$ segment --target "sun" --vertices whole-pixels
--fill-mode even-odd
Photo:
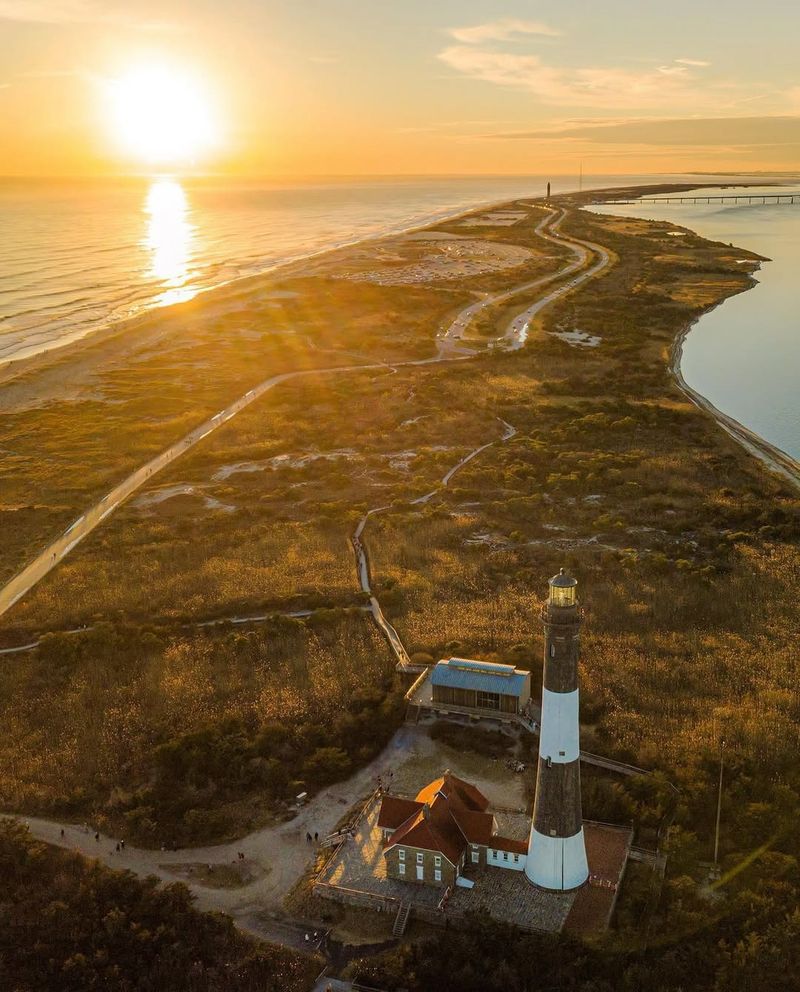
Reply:
[[[133,69],[110,82],[108,90],[112,129],[122,152],[150,165],[167,166],[193,163],[218,142],[219,134],[209,98],[198,80],[176,68],[149,65]]]

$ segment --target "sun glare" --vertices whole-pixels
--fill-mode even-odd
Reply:
[[[169,165],[190,164],[218,142],[218,130],[208,98],[199,82],[177,70],[166,67],[149,66],[132,70],[111,83],[109,90],[113,130],[121,148],[125,153],[152,165]]]

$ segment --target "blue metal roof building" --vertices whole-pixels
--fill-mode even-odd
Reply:
[[[530,673],[509,665],[459,658],[451,658],[437,662],[430,674],[433,703],[480,711],[493,711],[503,714],[522,713],[530,699]]]

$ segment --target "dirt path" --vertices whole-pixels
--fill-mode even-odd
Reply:
[[[156,474],[171,464],[276,386],[302,377],[348,374],[370,370],[428,365],[446,361],[466,360],[473,352],[465,353],[455,345],[455,340],[479,311],[492,304],[574,271],[579,264],[577,260],[555,275],[496,294],[466,308],[457,316],[438,344],[437,354],[431,358],[390,363],[382,361],[281,373],[263,381],[128,476],[97,503],[88,509],[0,590],[0,616],[4,614],[115,510]],[[559,224],[567,212],[562,210],[548,215],[537,227],[537,232],[549,240],[554,240],[545,231],[554,224]],[[587,250],[583,244],[558,234],[559,239],[567,244],[572,244],[581,252]],[[574,288],[595,272],[583,273],[571,282],[569,288]],[[555,294],[550,294],[542,305],[556,298]],[[601,268],[609,263],[607,254]]]
[[[445,759],[455,772],[473,780],[496,805],[506,807],[524,803],[521,778],[508,771],[501,761],[489,764],[474,755],[462,754],[432,741],[423,726],[404,724],[377,758],[345,781],[318,792],[292,820],[276,826],[262,828],[232,843],[169,851],[153,851],[126,844],[124,850],[116,852],[117,839],[102,835],[98,841],[92,828],[42,818],[19,816],[36,839],[95,858],[114,869],[126,869],[141,877],[155,876],[165,882],[183,881],[195,897],[198,909],[229,914],[240,927],[263,938],[302,947],[302,927],[292,926],[287,934],[276,933],[272,914],[281,918],[284,898],[316,856],[317,845],[307,843],[306,834],[318,833],[321,840],[330,834],[345,813],[374,790],[380,775],[386,782],[391,772],[393,788],[401,792],[416,792],[420,781],[431,779],[442,772],[441,762]],[[236,888],[215,888],[194,881],[180,865],[237,865],[239,852],[244,853],[247,867],[260,877]]]

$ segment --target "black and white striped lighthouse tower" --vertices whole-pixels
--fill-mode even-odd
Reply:
[[[582,613],[577,601],[577,581],[562,570],[549,581],[549,596],[541,611],[545,637],[543,683],[538,772],[532,825],[525,871],[528,880],[543,888],[563,891],[577,888],[587,881],[589,873],[583,831],[580,784],[578,660]]]

